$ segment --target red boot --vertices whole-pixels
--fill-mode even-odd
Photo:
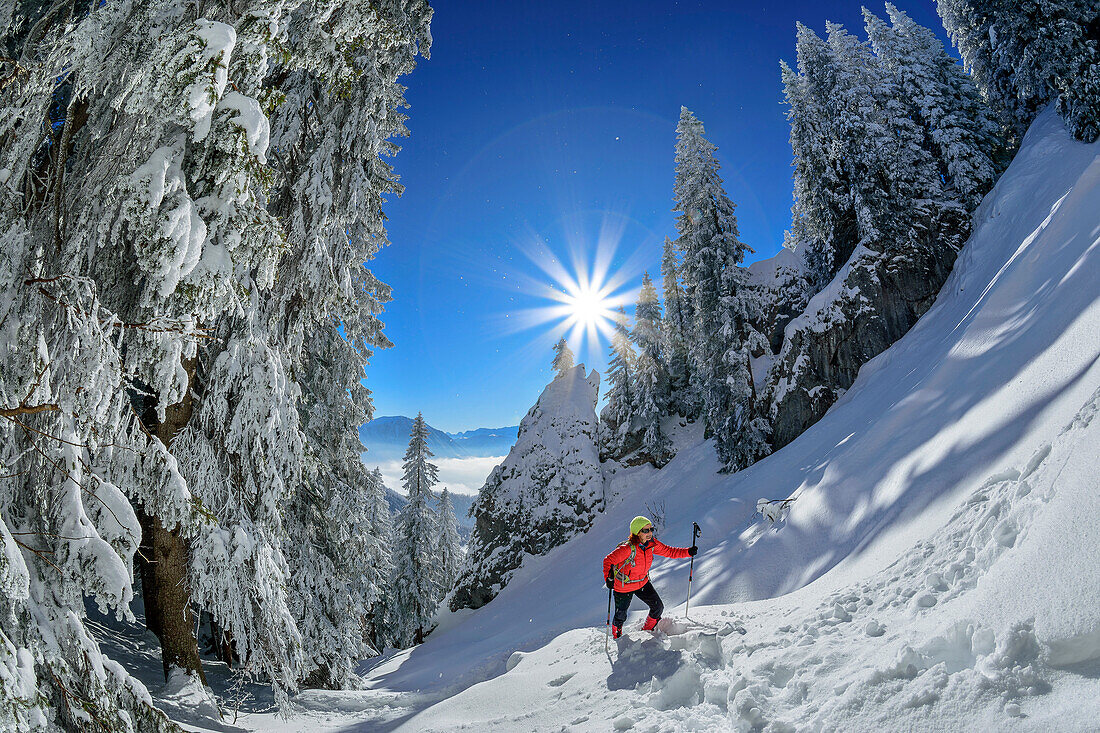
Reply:
[[[643,631],[650,631],[654,629],[659,621],[659,619],[649,616],[648,615],[642,628]]]
[[[612,625],[611,628],[611,634],[613,639],[619,639],[622,633],[621,627]]]

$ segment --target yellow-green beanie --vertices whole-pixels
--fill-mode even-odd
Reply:
[[[639,531],[646,526],[653,523],[645,516],[637,516],[630,521],[630,534],[638,534]]]

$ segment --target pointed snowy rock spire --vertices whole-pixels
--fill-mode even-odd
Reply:
[[[564,372],[550,383],[520,424],[517,441],[504,462],[494,469],[473,506],[476,524],[450,608],[478,608],[492,599],[520,567],[524,554],[541,555],[587,529],[604,505],[603,483],[596,443],[597,433],[596,405],[600,375],[594,371],[586,375],[583,363]]]

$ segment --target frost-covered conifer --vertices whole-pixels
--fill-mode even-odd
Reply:
[[[933,156],[932,131],[915,112],[907,94],[912,91],[911,78],[895,64],[885,64],[872,55],[869,48],[838,24],[829,23],[827,43],[803,25],[799,25],[796,44],[800,74],[781,66],[792,124],[791,143],[795,158],[795,203],[793,208],[792,240],[804,244],[803,254],[816,289],[821,289],[841,269],[859,245],[878,251],[924,245],[917,241],[932,233],[958,244],[965,235],[965,209],[944,191],[944,175]]]
[[[794,157],[794,204],[792,208],[792,240],[801,244],[801,253],[813,284],[819,290],[839,268],[854,247],[855,214],[847,190],[849,182],[837,159],[837,150],[831,143],[834,137],[830,101],[836,75],[826,44],[811,30],[799,22],[796,37],[797,73],[781,61],[781,72],[791,128],[790,141]]]
[[[422,642],[441,596],[437,567],[440,559],[438,555],[439,526],[435,511],[430,506],[431,489],[438,481],[438,468],[428,460],[433,456],[427,444],[428,431],[422,413],[418,413],[413,425],[403,467],[403,485],[409,500],[397,516],[394,531],[393,563],[394,577],[393,582],[394,636],[396,645],[407,646]]]
[[[615,321],[614,331],[609,348],[607,402],[600,414],[600,454],[602,459],[618,458],[638,448],[634,422],[634,395],[636,356],[630,342],[627,318],[624,308],[620,305]]]
[[[371,605],[365,622],[367,638],[375,648],[381,650],[383,646],[392,642],[390,631],[394,616],[392,606],[393,543],[394,537],[393,519],[387,499],[387,491],[380,469],[376,467],[369,473],[365,488],[367,504],[367,519],[370,529],[371,543],[363,566],[379,579],[373,583],[382,593]]]
[[[661,349],[662,340],[660,331],[661,311],[656,289],[646,271],[635,309],[635,324],[631,337],[638,349],[635,365],[633,395],[635,419],[638,427],[641,452],[648,457],[659,467],[665,465],[671,457],[671,444],[661,427],[661,419],[668,412],[669,400],[669,377],[664,365]]]
[[[1094,140],[1100,133],[1100,23],[1095,0],[1028,0],[1012,3],[991,3],[980,0],[943,0],[937,3],[937,9],[945,27],[979,89],[1018,142],[1028,125],[1044,105],[1056,99],[1059,111],[1075,136],[1084,141]]]
[[[132,684],[123,670],[112,663],[109,676],[96,671],[105,663],[82,624],[84,593],[96,596],[104,609],[128,614],[135,531],[147,549],[142,569],[148,624],[162,641],[165,664],[201,672],[190,622],[185,535],[197,527],[194,501],[168,448],[191,415],[198,327],[211,325],[224,308],[238,305],[245,272],[269,279],[278,237],[262,198],[266,124],[257,102],[270,32],[227,11],[216,21],[163,2],[132,4],[107,2],[86,7],[74,16],[64,4],[27,4],[28,16],[5,28],[4,46],[17,54],[0,75],[0,178],[5,186],[0,207],[0,249],[8,259],[4,321],[13,348],[31,362],[35,394],[19,394],[27,379],[5,380],[5,400],[49,396],[58,409],[34,419],[36,430],[65,439],[69,457],[48,462],[77,493],[50,488],[55,478],[40,474],[17,503],[42,507],[67,528],[53,535],[84,537],[107,508],[117,565],[92,541],[55,549],[45,534],[29,554],[64,558],[56,567],[80,562],[69,586],[46,565],[35,610],[17,643],[34,646],[40,676],[25,681],[31,698],[41,693],[59,725],[88,728],[90,715],[101,716],[100,724],[124,730],[134,723],[118,723],[119,707],[133,706],[143,696],[137,683],[120,696],[115,688]],[[44,459],[52,449],[30,452],[20,463]],[[131,717],[151,726],[144,713],[132,709]],[[54,642],[36,643],[42,627]],[[83,468],[77,475],[64,467],[70,460]],[[40,530],[31,516],[25,518],[32,535]],[[43,505],[34,492],[54,497]],[[230,75],[237,89],[225,90]]]
[[[856,230],[856,244],[881,250],[883,243],[908,239],[912,221],[928,219],[930,200],[928,188],[937,186],[938,180],[927,152],[921,147],[922,137],[900,102],[896,88],[867,45],[837,23],[827,23],[827,42],[835,83],[831,91],[833,144],[840,152],[837,162],[845,172],[854,211]],[[834,258],[834,266],[838,268],[848,260]]]
[[[226,326],[226,346],[206,368],[200,405],[190,424],[178,435],[172,450],[180,457],[184,476],[207,506],[216,507],[215,520],[203,524],[192,538],[190,572],[193,595],[227,633],[245,669],[277,681],[281,689],[294,689],[302,668],[302,641],[288,604],[287,589],[290,572],[280,546],[287,528],[283,521],[284,509],[293,497],[293,487],[303,480],[302,453],[304,449],[297,404],[301,389],[290,379],[285,357],[279,353],[252,312],[251,332]]]
[[[439,583],[441,596],[446,596],[453,588],[461,568],[463,553],[458,528],[458,523],[448,489],[445,487],[439,496],[438,521],[438,541],[437,550],[438,566],[440,577]]]
[[[282,546],[292,575],[288,586],[291,609],[301,635],[304,654],[302,676],[309,686],[342,687],[352,678],[354,662],[375,653],[372,618],[384,616],[384,596],[389,586],[388,536],[391,531],[383,487],[376,486],[376,477],[365,469],[359,456],[361,448],[356,429],[370,397],[359,403],[349,403],[346,390],[333,388],[333,383],[358,385],[361,367],[357,359],[346,359],[347,343],[334,331],[321,328],[307,343],[310,359],[305,363],[317,371],[303,374],[304,390],[299,411],[305,437],[302,480],[289,503],[285,517],[288,539]]]
[[[922,132],[922,146],[929,151],[946,186],[944,196],[967,211],[972,211],[992,185],[997,174],[1002,145],[999,128],[991,111],[981,99],[970,78],[948,54],[934,32],[918,24],[891,3],[885,5],[892,24],[888,25],[865,9],[864,14],[867,32],[876,56],[893,83],[896,98],[912,121]]]
[[[751,389],[751,375],[742,374],[748,369],[747,353],[760,348],[759,340],[746,331],[746,320],[752,311],[740,264],[751,249],[740,241],[734,207],[723,189],[714,145],[705,139],[702,123],[684,107],[677,130],[675,196],[679,237],[676,243],[683,254],[682,277],[686,294],[691,298],[693,318],[689,346],[695,389],[700,396],[707,433],[715,436],[720,459],[728,469],[737,470],[751,462],[746,456],[759,456],[764,449],[758,438],[756,411]],[[750,441],[739,449],[736,444],[743,439]]]
[[[691,320],[690,305],[681,286],[678,266],[674,246],[670,238],[665,237],[661,268],[664,299],[664,313],[660,327],[662,360],[669,378],[669,412],[686,416],[692,414],[692,401],[688,393],[690,382],[690,367],[688,345]]]
[[[284,551],[288,565],[297,576],[288,585],[288,602],[302,640],[303,656],[302,676],[307,687],[342,688],[354,674],[354,661],[377,653],[371,642],[367,623],[371,611],[379,606],[386,578],[369,562],[377,540],[370,518],[370,498],[364,487],[347,485],[339,481],[319,480],[307,475],[303,482],[309,489],[298,492],[291,505],[297,520],[289,522]]]
[[[881,58],[837,24],[827,24],[827,43],[800,25],[797,40],[799,74],[782,66],[790,112],[792,149],[795,155],[795,202],[790,240],[803,252],[813,292],[829,289],[809,300],[807,310],[784,327],[785,338],[766,379],[765,400],[770,404],[772,447],[783,446],[822,416],[842,391],[850,386],[863,363],[901,337],[931,304],[948,274],[969,226],[968,207],[982,195],[993,149],[969,156],[958,148],[964,138],[978,145],[988,127],[937,45],[899,13],[890,28],[868,13],[868,30]]]
[[[568,346],[564,337],[553,346],[554,355],[552,363],[552,367],[555,371],[556,375],[560,376],[569,370],[574,366],[574,354]]]
[[[24,452],[19,425],[1,461],[32,482],[0,501],[0,517],[8,517],[7,504],[47,508],[51,520],[86,536],[97,524],[117,563],[90,537],[77,548],[54,548],[47,534],[25,549],[38,599],[13,591],[33,619],[9,639],[32,654],[39,676],[23,677],[25,693],[44,702],[61,726],[87,727],[89,713],[110,730],[159,726],[140,685],[100,655],[81,623],[85,593],[125,614],[137,528],[143,545],[141,572],[147,623],[161,640],[164,664],[201,673],[190,615],[198,603],[228,632],[246,670],[264,674],[280,689],[293,688],[311,651],[300,630],[318,628],[289,612],[284,541],[310,523],[295,511],[307,491],[318,489],[319,502],[345,507],[355,470],[344,460],[351,442],[336,438],[313,456],[300,447],[313,437],[303,406],[318,428],[354,431],[364,408],[339,403],[363,397],[354,391],[374,331],[385,290],[360,266],[384,240],[380,201],[396,185],[378,155],[395,151],[387,136],[402,132],[402,88],[395,82],[429,40],[430,7],[417,1],[385,7],[254,0],[243,5],[107,2],[72,11],[65,3],[25,3],[26,17],[4,16],[0,73],[0,286],[6,290],[0,320],[15,353],[3,363],[31,374],[0,373],[1,408],[34,421],[25,427],[65,438],[80,475],[53,457],[45,464],[76,478],[80,493],[59,491],[32,465],[51,451]],[[50,552],[80,566],[68,585],[56,581],[48,564],[39,584],[33,560]],[[318,288],[301,299],[287,287],[296,278]],[[327,598],[362,594],[362,587],[331,594],[338,583],[319,591]],[[55,509],[37,499],[40,491],[66,502]],[[325,131],[296,138],[283,133],[312,126]],[[341,324],[349,335],[342,348],[331,338]],[[356,523],[324,525],[338,537]],[[19,525],[39,532],[37,520],[28,514]],[[280,266],[302,276],[276,280]],[[28,411],[38,399],[58,409]]]
[[[98,301],[94,283],[84,278],[63,277],[28,288],[27,279],[40,279],[56,265],[51,252],[29,248],[34,238],[26,231],[12,239],[12,227],[0,239],[0,451],[0,591],[0,730],[106,730],[132,733],[177,730],[153,705],[145,687],[118,664],[104,656],[83,621],[85,598],[108,614],[130,618],[129,603],[133,597],[132,564],[141,539],[141,525],[127,497],[142,491],[162,497],[163,505],[190,521],[190,496],[171,456],[155,436],[147,435],[130,410],[117,340],[122,322]]]
[[[369,505],[372,480],[360,461],[357,427],[371,418],[370,394],[360,382],[373,348],[388,346],[378,315],[390,292],[364,265],[386,242],[381,196],[402,190],[382,157],[398,150],[389,138],[406,135],[403,90],[395,79],[413,68],[417,52],[426,52],[429,7],[415,2],[385,11],[371,6],[341,7],[335,15],[309,4],[298,7],[289,24],[288,38],[296,52],[275,74],[286,76],[281,88],[286,98],[271,117],[271,137],[280,163],[272,209],[285,224],[289,246],[278,266],[297,275],[279,280],[264,308],[281,327],[277,335],[302,388],[299,410],[305,445],[303,477],[286,518],[288,529],[335,538],[333,542],[314,544],[320,554],[315,560],[291,551],[288,555],[305,660],[303,675],[320,684],[343,686],[356,660],[373,653],[368,619],[384,618],[384,597],[389,578],[376,531],[385,531],[388,520]],[[326,573],[327,566],[334,569],[322,585],[309,579]],[[315,512],[326,504],[345,507],[346,511]],[[312,528],[319,518],[325,526]]]
[[[770,452],[770,424],[761,412],[754,382],[752,358],[762,356],[769,348],[768,340],[758,330],[756,324],[762,321],[762,308],[757,290],[750,285],[748,271],[737,265],[724,269],[722,287],[723,297],[718,334],[726,348],[722,356],[729,398],[729,408],[717,417],[714,427],[719,458],[727,471],[735,471],[746,467]]]

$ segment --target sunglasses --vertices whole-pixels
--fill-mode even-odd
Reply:
[[[640,529],[639,534],[654,534],[654,530],[651,526],[650,528]]]

